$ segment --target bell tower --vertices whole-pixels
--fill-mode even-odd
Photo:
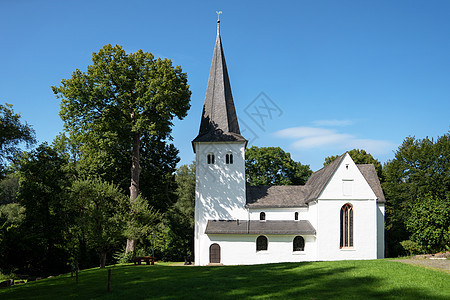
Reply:
[[[241,136],[230,85],[220,34],[220,20],[217,20],[217,34],[205,98],[199,133],[192,143],[196,158],[195,228],[195,238],[194,242],[195,260],[195,265],[204,265],[209,263],[209,248],[212,243],[205,231],[208,220],[247,220],[248,214],[245,207],[246,201],[245,172],[245,148],[248,140]]]

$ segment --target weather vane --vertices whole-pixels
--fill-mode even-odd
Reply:
[[[220,21],[220,14],[222,14],[222,11],[216,11],[216,12],[218,16],[218,21]]]

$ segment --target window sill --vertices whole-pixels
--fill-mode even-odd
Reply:
[[[340,248],[340,251],[356,251],[356,249],[354,248]]]
[[[292,255],[306,255],[305,251],[294,251],[293,250]]]
[[[270,253],[269,254],[268,250],[260,250],[255,253],[258,255],[269,255]]]

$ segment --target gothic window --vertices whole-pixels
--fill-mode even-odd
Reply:
[[[348,204],[343,205],[340,211],[340,248],[352,248],[353,246],[353,208],[350,204],[346,203]]]
[[[214,164],[215,162],[215,157],[213,153],[209,153],[207,156],[207,163],[210,164]]]
[[[227,153],[226,156],[226,164],[233,164],[233,154],[231,153]]]
[[[266,251],[268,248],[268,241],[267,237],[263,236],[259,236],[256,241],[256,251]]]
[[[298,221],[296,220],[298,220],[298,216],[299,216],[298,212],[295,212],[294,220]]]
[[[296,236],[293,241],[293,251],[304,251],[305,243],[304,238],[301,236]]]
[[[260,215],[260,220],[266,220],[266,217],[265,212],[261,212]]]

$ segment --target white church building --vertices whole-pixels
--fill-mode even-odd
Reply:
[[[219,29],[219,20],[217,34],[204,105],[199,134],[192,142],[196,158],[195,227],[194,252],[196,265],[220,264],[227,265],[252,264],[330,260],[375,259],[384,257],[384,206],[385,200],[375,168],[372,164],[356,165],[347,152],[323,168],[313,173],[305,185],[299,186],[247,186],[245,179],[245,149],[248,141],[241,135],[232,95]]]

